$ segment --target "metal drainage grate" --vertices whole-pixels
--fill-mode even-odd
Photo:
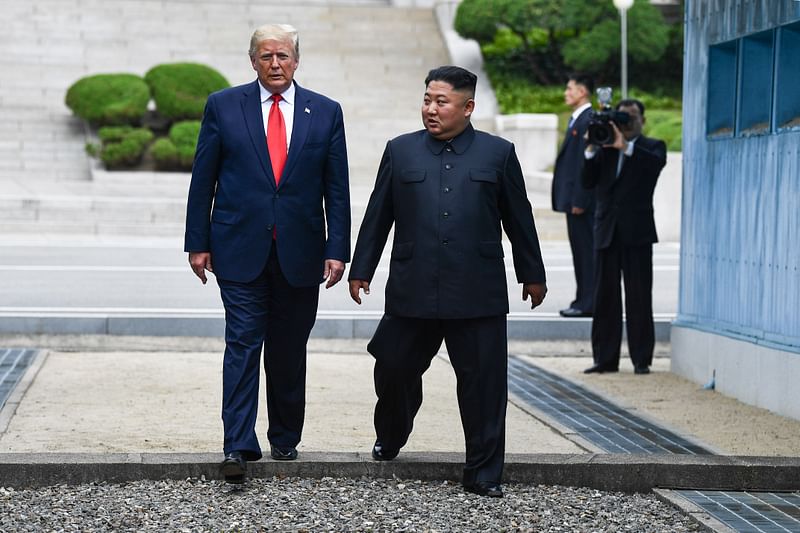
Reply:
[[[698,506],[719,521],[738,532],[800,532],[800,493],[762,492],[712,491],[677,490],[675,492]]]
[[[573,430],[583,438],[609,453],[643,453],[647,454],[668,453],[711,456],[712,452],[664,428],[643,419],[609,402],[602,397],[586,390],[582,387],[516,357],[509,357],[509,391],[528,404],[554,419],[560,424]]]
[[[16,385],[22,377],[29,366],[33,361],[36,354],[36,350],[26,349],[12,349],[0,348],[0,408],[2,408]]]

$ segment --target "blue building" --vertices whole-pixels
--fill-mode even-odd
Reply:
[[[684,74],[683,171],[680,287],[678,315],[672,329],[672,371],[702,384],[715,377],[717,391],[800,420],[800,0],[686,0],[685,15],[686,40]]]

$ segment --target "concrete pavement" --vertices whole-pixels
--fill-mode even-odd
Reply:
[[[219,414],[222,341],[206,338],[83,336],[2,336],[0,345],[42,346],[44,351],[0,415],[0,484],[16,486],[97,480],[118,481],[146,478],[214,477],[222,435]],[[626,407],[720,450],[721,456],[639,455],[601,454],[565,432],[556,422],[527,409],[520,399],[512,396],[508,410],[507,439],[508,481],[581,485],[610,490],[644,491],[656,486],[800,489],[800,466],[795,443],[800,441],[800,424],[704,390],[669,373],[668,345],[659,345],[652,375],[634,376],[625,360],[619,375],[585,376],[580,372],[590,361],[585,342],[511,342],[511,353],[585,386]],[[372,427],[372,359],[365,352],[366,339],[317,339],[310,342],[307,415],[299,462],[287,464],[264,459],[252,466],[252,475],[351,476],[366,475],[458,480],[464,447],[455,395],[455,380],[444,351],[425,375],[425,399],[409,443],[395,462],[375,465],[367,455],[374,438]],[[263,416],[258,425],[261,437],[266,431]]]

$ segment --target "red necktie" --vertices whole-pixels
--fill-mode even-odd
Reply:
[[[280,182],[282,172],[284,168],[287,157],[287,147],[286,130],[283,115],[279,108],[279,103],[282,97],[278,94],[271,95],[273,101],[268,116],[267,139],[268,149],[273,171],[275,177],[276,185]]]

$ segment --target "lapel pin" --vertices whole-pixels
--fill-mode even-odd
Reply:
[[[310,109],[306,107],[305,109],[304,107],[304,112],[308,114],[310,114],[311,110],[310,112]]]

